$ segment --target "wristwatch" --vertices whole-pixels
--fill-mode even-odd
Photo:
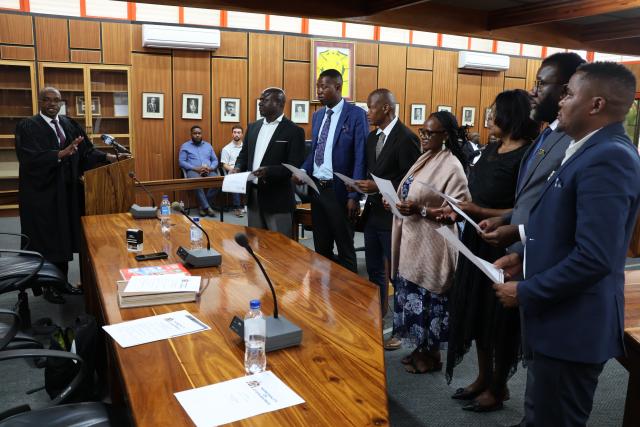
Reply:
[[[420,211],[420,215],[424,218],[427,218],[427,207],[425,206],[423,206]]]

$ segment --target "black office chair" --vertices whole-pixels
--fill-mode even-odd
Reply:
[[[60,358],[73,360],[81,364],[78,372],[69,385],[65,388],[51,402],[52,406],[32,411],[29,405],[22,405],[0,413],[0,427],[38,426],[59,427],[107,427],[113,425],[121,425],[121,421],[117,421],[110,407],[100,402],[87,402],[59,405],[71,396],[82,382],[85,374],[83,359],[79,356],[73,353],[55,350],[29,349],[31,350],[8,350],[0,351],[0,361],[23,358]]]

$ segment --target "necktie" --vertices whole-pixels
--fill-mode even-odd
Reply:
[[[65,136],[60,127],[58,123],[58,120],[54,119],[50,122],[53,123],[56,131],[56,133],[59,139],[59,143],[60,147],[64,147],[66,142],[66,140]]]
[[[547,137],[552,131],[551,127],[547,127],[540,135],[538,139],[521,168],[518,177],[518,187],[526,175],[526,173],[536,155],[543,143]]]
[[[378,137],[378,141],[377,141],[375,150],[376,156],[376,161],[378,157],[383,148],[385,139],[386,139],[386,136],[384,132],[381,132]]]
[[[318,140],[314,157],[314,161],[317,166],[321,166],[324,162],[324,153],[329,132],[331,122],[331,118],[333,111],[327,108],[326,115],[326,119],[321,130]]]

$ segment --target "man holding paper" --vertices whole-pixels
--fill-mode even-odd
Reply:
[[[404,176],[420,155],[419,138],[395,116],[396,97],[387,89],[377,89],[370,94],[367,101],[369,122],[378,128],[368,133],[366,150],[368,174],[390,180],[396,189]],[[390,279],[391,237],[392,214],[384,209],[381,196],[374,180],[370,178],[365,180],[357,180],[353,183],[364,193],[374,193],[367,196],[363,214],[364,230],[365,258],[369,280],[379,286],[383,316],[387,311],[388,283]]]
[[[533,205],[527,226],[526,255],[526,280],[493,285],[498,297],[506,307],[520,306],[524,316],[525,326],[525,339],[533,354],[532,375],[527,377],[526,400],[532,403],[525,407],[525,426],[569,425],[582,426],[587,425],[599,376],[606,361],[624,353],[624,270],[627,250],[640,204],[640,160],[636,149],[625,133],[623,122],[634,99],[637,81],[628,69],[617,63],[592,63],[582,65],[571,78],[561,101],[558,117],[560,129],[573,138],[558,169],[545,185],[537,202]],[[495,262],[513,273],[518,265],[503,259]]]
[[[286,98],[284,91],[279,88],[267,88],[262,93],[259,100],[259,112],[263,118],[248,125],[241,152],[236,160],[234,172],[252,171],[254,178],[248,185],[247,197],[248,226],[280,232],[288,237],[292,236],[293,213],[295,209],[294,191],[291,181],[291,172],[281,164],[284,163],[299,166],[304,158],[304,130],[283,115]]]

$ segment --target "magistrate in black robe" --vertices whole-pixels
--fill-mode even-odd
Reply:
[[[68,271],[68,262],[72,260],[74,252],[78,252],[80,237],[80,218],[84,210],[83,188],[80,178],[85,171],[108,161],[116,160],[115,155],[94,150],[93,145],[80,125],[71,119],[59,113],[61,102],[61,94],[56,88],[48,87],[41,90],[39,94],[39,114],[22,120],[16,127],[15,141],[17,155],[19,162],[19,199],[21,232],[29,237],[31,242],[28,249],[40,252],[47,260],[53,263],[66,275]],[[43,291],[46,299],[55,303],[64,303],[64,299],[55,289],[48,288]],[[81,293],[78,289],[67,284],[65,291],[72,294]]]

